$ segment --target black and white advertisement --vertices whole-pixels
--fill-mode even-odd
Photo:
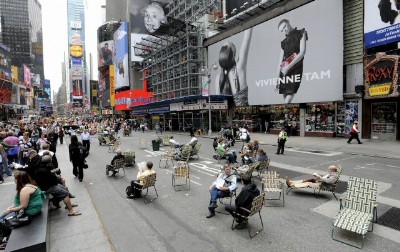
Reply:
[[[400,1],[396,0],[377,0],[375,1],[364,1],[364,42],[366,48],[370,48],[386,44],[400,41]]]
[[[284,14],[211,45],[208,49],[208,68],[210,72],[211,84],[210,88],[211,94],[219,94],[232,95],[237,106],[300,103],[335,101],[343,100],[343,10],[342,1],[317,0]]]
[[[162,25],[167,23],[167,11],[166,6],[169,1],[165,0],[152,1],[146,0],[130,0],[130,13],[131,35],[131,46],[134,48],[131,48],[131,61],[141,61],[140,53],[135,53],[143,47],[140,43],[143,37],[145,37],[157,31]],[[146,50],[149,50],[148,45],[143,45],[146,46]]]

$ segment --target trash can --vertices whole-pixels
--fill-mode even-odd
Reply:
[[[159,151],[160,147],[160,142],[157,140],[152,140],[152,147],[153,151]]]

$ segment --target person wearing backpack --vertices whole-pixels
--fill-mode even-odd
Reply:
[[[82,150],[85,149],[87,150],[78,139],[76,135],[72,135],[71,138],[71,143],[69,146],[69,153],[70,161],[72,162],[73,166],[73,175],[78,178],[81,183],[82,181],[84,176],[83,172],[85,160],[84,154]]]

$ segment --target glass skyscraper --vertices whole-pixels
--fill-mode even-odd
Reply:
[[[20,73],[19,79],[23,80],[23,74],[22,67],[24,63],[31,68],[32,78],[32,84],[40,85],[40,82],[44,79],[43,56],[42,20],[42,14],[41,5],[38,0],[0,0],[0,43],[1,43],[9,47],[12,55],[12,64],[20,68],[19,75]]]
[[[68,102],[74,102],[74,107],[83,107],[88,96],[86,87],[85,54],[85,15],[84,0],[68,0],[68,11],[67,15],[68,23],[68,32],[69,54],[68,75],[69,79],[68,86]]]

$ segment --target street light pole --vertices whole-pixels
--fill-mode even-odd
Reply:
[[[211,98],[210,89],[209,91],[209,98],[208,96],[209,100],[208,98],[209,102],[209,127],[208,134],[210,137],[212,133],[211,124],[211,117],[212,119],[211,112]],[[208,80],[210,84],[210,79],[208,79]],[[207,77],[210,78],[210,76]]]

